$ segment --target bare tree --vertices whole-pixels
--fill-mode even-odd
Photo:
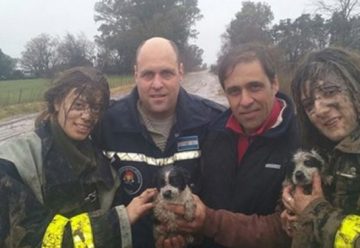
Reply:
[[[96,39],[97,43],[109,50],[115,50],[117,53],[117,59],[118,73],[131,72],[134,61],[134,55],[139,44],[144,40],[154,36],[161,36],[173,40],[178,46],[181,54],[189,44],[189,39],[196,38],[198,33],[195,27],[195,23],[202,18],[197,0],[153,0],[149,1],[141,0],[98,0],[95,6],[95,14],[94,19],[100,25],[98,29],[101,34]]]
[[[339,13],[341,16],[347,20],[351,17],[359,14],[360,12],[360,1],[358,0],[316,0],[314,4],[317,8],[317,11],[319,11],[326,15],[331,16],[335,13]]]
[[[89,65],[93,64],[95,44],[87,39],[85,35],[82,33],[76,36],[69,33],[65,35],[65,36],[58,46],[58,53],[62,69],[68,68],[76,66]]]
[[[43,33],[32,39],[26,44],[24,53],[22,51],[22,57],[20,61],[22,67],[32,73],[36,76],[49,76],[52,72],[53,68],[55,67],[57,63],[56,48],[58,43],[57,39],[54,38],[47,34]]]

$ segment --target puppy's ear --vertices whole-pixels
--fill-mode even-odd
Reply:
[[[180,173],[182,173],[185,180],[185,182],[187,185],[190,181],[191,177],[190,172],[186,169],[182,167],[178,167],[178,170],[182,172]]]
[[[304,164],[308,166],[318,168],[320,171],[324,164],[324,161],[322,157],[317,153],[315,149],[312,149],[310,152],[310,156],[307,157],[308,159],[304,161]]]
[[[162,183],[161,183],[164,179],[164,171],[165,170],[161,169],[156,172],[158,173],[155,173],[152,179],[152,185],[158,189],[158,190],[162,187]]]
[[[159,173],[160,172],[156,173],[155,173],[152,178],[152,185],[157,188],[158,188]]]

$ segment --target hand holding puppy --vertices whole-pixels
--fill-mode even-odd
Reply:
[[[281,216],[281,222],[283,230],[286,232],[289,237],[293,237],[295,230],[296,226],[297,216],[292,214],[286,209],[281,213],[280,218]]]
[[[180,235],[176,235],[178,236],[173,236],[175,237],[165,239],[164,237],[160,237],[157,241],[156,239],[156,248],[185,248],[187,245],[184,237]]]
[[[126,208],[130,224],[134,224],[138,219],[148,213],[154,206],[153,199],[156,195],[157,194],[157,190],[153,188],[149,188],[151,189],[146,189],[140,196],[136,197],[130,202]]]
[[[194,219],[190,222],[186,220],[185,220],[184,216],[185,212],[185,208],[183,206],[174,204],[169,204],[167,207],[168,209],[178,215],[177,224],[180,231],[188,233],[200,233],[202,230],[204,226],[206,215],[206,208],[207,208],[197,195],[193,194],[192,195],[193,199],[196,206]]]
[[[303,212],[303,211],[310,203],[319,198],[324,197],[322,189],[321,180],[321,178],[318,172],[314,172],[313,175],[312,190],[311,194],[305,194],[304,191],[303,187],[297,185],[294,192],[291,185],[285,187],[283,191],[282,198],[282,200],[285,206],[289,211],[294,213],[298,215]]]
[[[177,218],[176,222],[178,227],[179,231],[184,233],[191,234],[201,233],[203,228],[206,216],[206,207],[197,195],[191,194],[194,200],[195,206],[195,212],[194,219],[191,221],[186,220],[185,215],[186,211],[184,206],[180,204],[167,204],[166,209],[176,214]],[[184,236],[178,235],[175,237],[164,239],[158,239],[156,243],[156,248],[183,248],[187,246],[186,240]],[[166,229],[168,227],[164,226],[162,227]]]

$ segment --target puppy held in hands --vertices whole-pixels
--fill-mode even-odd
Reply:
[[[321,177],[323,184],[330,185],[332,182],[332,176],[329,176],[326,172],[326,168],[324,159],[313,149],[309,151],[300,150],[295,153],[293,157],[294,166],[288,175],[284,183],[285,185],[302,186],[305,194],[310,194],[311,192],[313,180],[312,176],[315,171],[317,171]]]
[[[290,170],[284,183],[285,186],[290,185],[293,192],[297,186],[301,186],[303,189],[303,193],[309,195],[312,193],[313,179],[313,173],[317,171],[321,178],[323,192],[325,197],[326,198],[332,190],[331,187],[326,187],[332,185],[333,178],[329,164],[326,163],[324,157],[320,156],[313,148],[311,151],[300,150],[295,153],[293,157],[294,167]],[[313,223],[314,222],[304,221],[300,227],[298,222],[296,221],[289,223],[290,230],[293,229],[292,247],[308,247],[310,248],[321,247],[316,238]],[[287,214],[292,215],[296,215],[291,210],[287,209]],[[290,204],[290,200],[283,199],[285,203]]]
[[[292,194],[296,186],[302,186],[304,194],[311,194],[312,190],[313,180],[313,173],[318,172],[322,179],[322,183],[331,183],[331,177],[326,178],[326,168],[325,161],[315,150],[307,151],[303,150],[299,150],[294,154],[293,159],[293,167],[288,172],[288,174],[284,182],[284,186],[291,185]],[[286,229],[293,234],[292,247],[320,247],[315,238],[314,233],[313,227],[308,225],[302,225],[301,229],[299,229],[298,221],[292,221],[287,223]],[[295,216],[295,214],[289,209],[285,210],[289,216]],[[289,205],[291,200],[284,200],[287,201]]]
[[[156,181],[156,186],[159,192],[155,200],[154,215],[156,219],[154,223],[154,237],[157,241],[160,237],[165,239],[173,237],[179,234],[183,235],[187,243],[190,244],[194,242],[194,238],[192,235],[188,234],[179,233],[177,229],[176,218],[178,218],[175,213],[167,210],[166,205],[170,203],[173,204],[182,204],[185,209],[184,219],[190,222],[194,219],[196,205],[195,205],[190,188],[188,184],[189,180],[188,172],[184,169],[173,166],[168,166],[163,168],[157,176]],[[166,230],[164,230],[164,226],[166,226]]]

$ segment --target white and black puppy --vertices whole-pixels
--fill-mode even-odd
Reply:
[[[156,241],[159,237],[168,238],[178,235],[176,220],[177,216],[165,208],[168,203],[181,204],[184,206],[185,210],[184,219],[191,222],[194,218],[196,207],[192,195],[191,190],[188,184],[189,180],[189,173],[185,169],[174,166],[167,166],[160,170],[160,172],[156,178],[156,186],[159,192],[155,200],[154,215],[156,219],[154,223],[154,237]],[[194,243],[194,236],[187,234],[185,238],[188,244]],[[166,225],[167,230],[162,229],[162,225]]]
[[[331,184],[331,177],[326,176],[325,169],[325,162],[323,158],[313,149],[309,151],[300,150],[295,153],[293,157],[294,166],[287,178],[285,184],[299,185],[303,187],[305,193],[310,194],[312,187],[312,176],[315,171],[318,171],[322,179],[322,182],[326,184]]]

